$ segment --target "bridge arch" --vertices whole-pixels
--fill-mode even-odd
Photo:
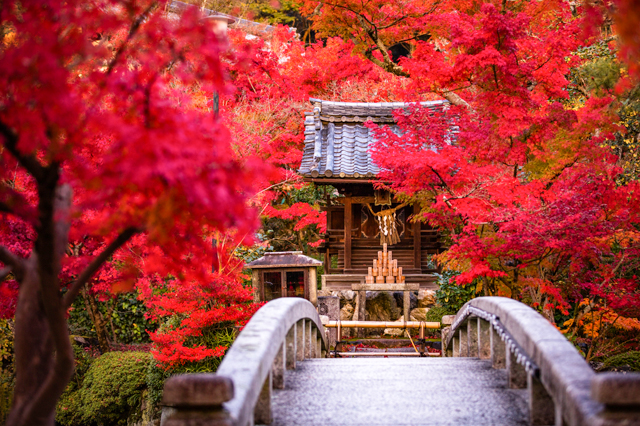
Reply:
[[[271,388],[284,388],[284,374],[286,369],[295,369],[296,363],[309,358],[325,357],[328,348],[328,344],[320,318],[314,306],[307,300],[300,298],[280,298],[269,302],[259,309],[243,329],[227,353],[215,374],[185,374],[172,377],[165,383],[163,402],[166,406],[177,408],[163,413],[163,426],[194,424],[237,426],[252,425],[256,422],[268,424],[271,420]]]
[[[615,373],[596,374],[571,343],[550,323],[536,311],[524,304],[512,299],[500,297],[479,297],[466,303],[456,315],[451,327],[443,330],[443,355],[475,357],[491,360],[494,368],[506,368],[510,388],[528,388],[530,421],[532,425],[584,426],[607,425],[640,425],[640,375],[623,375]]]

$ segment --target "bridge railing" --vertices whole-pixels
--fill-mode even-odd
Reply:
[[[296,363],[309,358],[325,357],[328,346],[321,320],[314,306],[303,298],[280,298],[269,302],[256,313],[244,328],[228,351],[215,374],[188,374],[173,376],[164,385],[163,403],[167,408],[163,414],[162,426],[191,426],[196,425],[219,426],[247,426],[256,423],[271,424],[271,393],[273,388],[284,389],[284,371],[296,368]]]
[[[490,359],[494,368],[506,368],[509,386],[513,388],[527,388],[531,425],[579,426],[640,425],[640,374],[595,373],[574,347],[553,325],[531,308],[515,300],[498,297],[479,297],[465,304],[456,316],[450,328],[443,329],[443,356],[477,357],[481,359]]]

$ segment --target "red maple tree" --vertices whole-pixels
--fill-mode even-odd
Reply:
[[[245,296],[231,290],[236,287],[210,275],[212,244],[202,236],[234,227],[238,236],[250,235],[257,223],[255,214],[248,210],[246,200],[255,190],[255,179],[265,173],[255,160],[244,158],[239,163],[230,143],[230,133],[210,114],[193,107],[192,87],[196,85],[206,92],[225,91],[220,57],[227,44],[195,10],[186,11],[179,19],[169,19],[158,2],[105,0],[96,2],[4,1],[0,16],[3,37],[0,52],[0,85],[3,95],[0,105],[0,216],[0,256],[4,315],[15,312],[15,352],[16,386],[8,425],[52,425],[56,402],[72,374],[73,360],[65,316],[68,308],[86,283],[133,283],[132,270],[147,277],[173,277],[172,287],[190,289],[194,282],[209,283],[209,297],[224,294],[224,302],[241,302]],[[134,243],[128,252],[117,251],[137,235],[143,235],[146,253],[141,262]],[[105,271],[102,265],[113,260]]]

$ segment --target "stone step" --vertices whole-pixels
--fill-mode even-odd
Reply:
[[[312,425],[354,425],[363,426],[396,425],[450,426],[479,425],[512,426],[529,424],[526,391],[507,389],[506,370],[494,370],[489,361],[482,361],[475,358],[374,358],[360,359],[331,358],[307,360],[298,364],[296,370],[285,372],[285,389],[274,391],[272,398],[274,420],[271,426]]]

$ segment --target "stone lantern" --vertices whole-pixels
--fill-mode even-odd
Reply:
[[[281,297],[302,297],[308,300],[317,307],[317,279],[316,269],[322,262],[307,256],[303,255],[301,251],[291,251],[289,252],[273,252],[267,253],[262,257],[246,265],[246,267],[252,269],[252,282],[255,302],[269,301]]]

